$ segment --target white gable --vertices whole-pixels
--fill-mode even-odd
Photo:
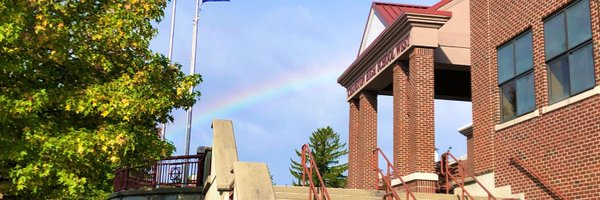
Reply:
[[[359,54],[361,54],[383,31],[386,28],[384,24],[381,19],[378,18],[373,9],[371,9],[367,22],[366,29],[365,27],[365,31],[363,34],[361,45],[359,50]]]

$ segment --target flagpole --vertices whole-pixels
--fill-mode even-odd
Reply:
[[[196,74],[195,73],[196,55],[197,41],[198,29],[199,13],[201,8],[200,7],[201,5],[200,0],[196,0],[196,5],[194,21],[193,26],[192,50],[190,69],[190,75]],[[187,111],[186,137],[185,138],[186,145],[185,146],[185,155],[189,155],[191,131],[192,114],[193,110],[193,106],[191,106]],[[192,85],[190,88],[190,93],[193,92],[194,88]]]
[[[168,58],[170,63],[172,63],[172,55],[173,47],[174,29],[175,25],[176,5],[176,0],[172,0],[172,11],[170,32],[169,45]],[[166,122],[162,124],[162,134],[161,139],[164,141],[166,138]]]

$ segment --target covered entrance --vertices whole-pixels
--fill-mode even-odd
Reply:
[[[377,146],[377,95],[393,95],[393,164],[413,192],[434,193],[438,179],[434,159],[435,146],[434,113],[434,99],[471,101],[470,56],[470,41],[469,18],[469,0],[444,0],[430,7],[377,2],[373,3],[361,45],[358,57],[338,79],[339,83],[347,89],[347,99],[349,103],[349,163],[348,188],[369,189],[375,188],[375,182],[371,181],[377,178],[372,152]]]

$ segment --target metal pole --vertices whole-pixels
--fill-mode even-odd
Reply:
[[[194,18],[193,27],[192,50],[191,60],[190,67],[190,75],[196,74],[195,73],[196,52],[197,44],[198,26],[200,7],[201,5],[200,0],[196,0],[195,16]],[[192,117],[193,105],[187,111],[187,116],[186,135],[185,139],[186,143],[185,150],[185,155],[189,155],[191,131],[191,127]],[[186,184],[188,176],[187,165],[184,165],[184,175],[183,180]],[[190,88],[190,92],[193,92],[194,88],[192,85]]]
[[[200,10],[200,0],[196,0],[196,7],[195,11],[196,11],[194,20],[193,29],[192,47],[192,51],[190,69],[190,75],[196,74],[195,73],[196,55],[198,27],[199,14]],[[185,150],[185,155],[190,155],[189,152],[190,144],[191,128],[192,116],[193,106],[187,110],[186,138],[185,139],[186,143]],[[193,92],[194,88],[194,86],[190,87],[190,92]]]
[[[172,62],[172,53],[173,47],[174,29],[175,25],[176,7],[176,0],[172,0],[172,10],[171,23],[170,32],[169,45],[168,58],[170,62],[171,64]],[[161,139],[164,141],[166,138],[166,123],[163,123],[162,126],[162,134]]]

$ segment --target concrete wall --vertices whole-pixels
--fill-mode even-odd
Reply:
[[[110,200],[204,200],[202,193],[203,188],[199,187],[200,188],[161,188],[133,190],[129,190],[112,193],[108,198]]]
[[[233,129],[233,124],[231,120],[213,120],[213,142],[211,164],[211,173],[205,186],[209,188],[208,189],[204,199],[211,200],[228,200],[232,193],[235,200],[252,200],[256,199],[267,200],[275,200],[269,173],[266,164],[262,163],[255,163],[239,162],[238,159],[237,149]]]
[[[234,163],[238,161],[238,157],[232,121],[228,120],[213,120],[212,126],[213,130],[213,146],[211,162],[211,174],[208,179],[209,184],[209,188],[206,194],[206,199],[211,200],[221,200],[228,199],[230,192],[230,188],[233,183],[234,177],[233,173]]]
[[[439,47],[435,51],[435,57],[436,63],[470,66],[471,62],[470,48],[471,44],[470,37],[470,25],[469,20],[470,16],[469,7],[469,0],[454,0],[440,8],[440,10],[448,11],[452,11],[452,17],[439,29],[437,34]]]
[[[270,175],[266,164],[262,163],[237,162],[234,164],[235,184],[234,200],[275,200],[275,194],[273,189],[273,185],[270,179]]]

